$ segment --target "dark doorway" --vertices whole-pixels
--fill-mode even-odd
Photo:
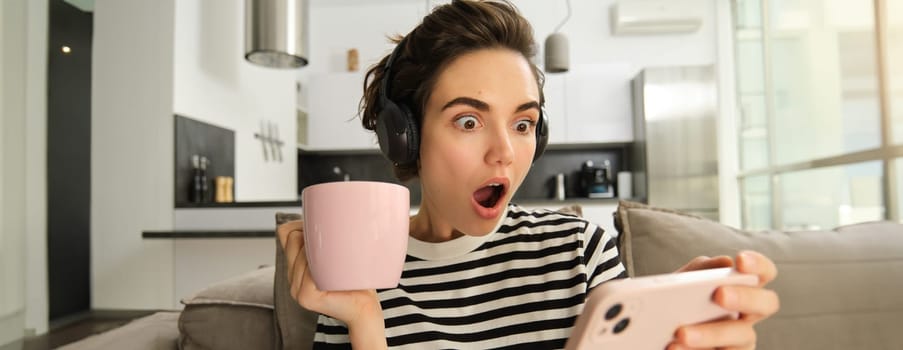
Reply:
[[[90,311],[90,275],[91,117],[91,77],[93,18],[92,13],[84,12],[61,0],[49,0],[49,27],[48,50],[47,162],[48,278],[49,318],[51,322]]]

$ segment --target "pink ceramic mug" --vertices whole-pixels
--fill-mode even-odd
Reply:
[[[352,181],[326,183],[309,186],[302,191],[305,249],[312,278],[320,290],[329,291],[371,289],[396,287],[400,278],[406,254],[409,229],[409,192],[407,188],[396,184],[377,182]]]

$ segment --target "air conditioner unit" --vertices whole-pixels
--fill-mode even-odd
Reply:
[[[611,17],[612,33],[616,35],[625,34],[652,34],[685,33],[694,32],[701,27],[703,20],[702,16],[701,3],[695,0],[619,0],[611,7]]]

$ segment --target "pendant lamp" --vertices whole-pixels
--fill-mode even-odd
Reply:
[[[544,46],[544,55],[545,71],[551,73],[560,73],[569,71],[569,43],[567,38],[564,34],[559,32],[561,28],[569,19],[571,15],[571,11],[570,0],[566,0],[567,6],[567,15],[559,25],[555,29],[553,33],[546,38]]]
[[[297,68],[307,65],[309,56],[308,47],[308,0],[245,0],[245,57],[248,61],[262,66],[276,68]]]

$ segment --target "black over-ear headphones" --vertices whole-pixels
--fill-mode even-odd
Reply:
[[[380,149],[384,156],[397,165],[407,165],[415,163],[419,156],[420,135],[417,120],[408,106],[402,103],[394,103],[388,96],[391,81],[393,77],[392,64],[407,40],[405,36],[397,45],[386,61],[381,82],[379,95],[380,111],[377,116],[376,127],[376,132]],[[540,112],[539,119],[535,127],[536,147],[533,161],[535,162],[542,154],[547,146],[549,137],[547,116],[543,107]]]

